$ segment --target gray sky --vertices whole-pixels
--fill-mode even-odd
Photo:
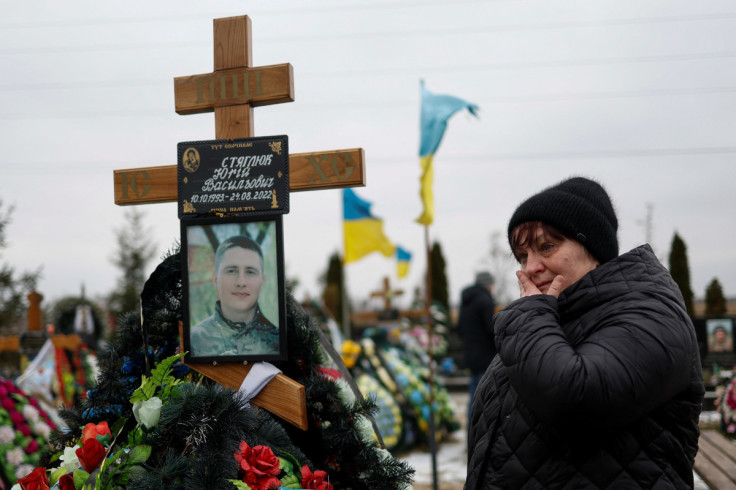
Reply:
[[[464,113],[454,116],[435,158],[435,220],[428,235],[443,246],[453,303],[478,269],[490,267],[491,234],[499,232],[503,246],[507,221],[520,200],[571,175],[597,178],[610,192],[619,216],[621,252],[646,242],[648,208],[651,212],[650,243],[665,264],[675,230],[687,243],[693,288],[698,297],[715,276],[727,295],[736,295],[736,229],[734,225],[736,165],[736,5],[732,0],[462,1],[404,0],[376,1],[127,1],[123,2],[29,0],[0,3],[0,67],[0,141],[2,145],[0,199],[17,207],[8,233],[10,245],[0,259],[24,271],[44,266],[40,290],[49,301],[80,292],[82,283],[92,298],[111,292],[119,273],[109,260],[116,249],[114,230],[123,224],[125,208],[113,205],[113,169],[176,164],[176,142],[215,138],[213,114],[178,116],[174,110],[173,78],[213,71],[212,20],[217,18],[249,14],[253,27],[254,65],[293,64],[296,102],[255,109],[256,136],[288,134],[290,150],[297,153],[361,147],[366,153],[368,185],[355,191],[373,204],[389,239],[414,253],[410,277],[397,280],[394,261],[375,254],[346,267],[350,295],[359,300],[380,287],[384,276],[408,292],[398,305],[405,306],[425,270],[424,229],[413,221],[421,213],[418,195],[419,81],[423,78],[429,91],[459,96],[480,106],[479,120]],[[320,295],[319,276],[325,271],[330,253],[343,250],[341,191],[292,193],[290,214],[285,217],[286,272],[300,281],[297,297]],[[142,207],[161,255],[180,238],[175,203]],[[514,284],[512,267],[497,273]]]

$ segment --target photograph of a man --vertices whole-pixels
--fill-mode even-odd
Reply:
[[[708,335],[708,348],[709,352],[733,352],[733,327],[731,319],[708,319],[706,322],[706,327]]]
[[[272,322],[261,307],[262,295],[268,276],[267,269],[264,265],[264,254],[261,246],[247,235],[239,234],[227,237],[219,243],[214,254],[214,267],[211,271],[211,280],[216,296],[211,315],[192,326],[190,330],[190,347],[192,356],[203,357],[269,355],[279,354],[280,342],[279,320],[277,314]],[[195,272],[190,271],[190,303],[197,304],[198,300],[202,299],[212,305],[212,298],[207,294],[192,293],[192,291],[203,291],[202,286],[192,285]],[[269,298],[265,300],[270,305],[279,298]],[[271,274],[276,275],[276,271],[271,270]]]

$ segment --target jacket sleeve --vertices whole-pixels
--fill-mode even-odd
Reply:
[[[569,342],[560,324],[556,298],[549,295],[537,295],[519,299],[497,315],[494,324],[498,352],[506,368],[512,385],[531,413],[541,421],[556,421],[571,417],[581,423],[589,422],[608,427],[625,425],[668,401],[686,388],[690,379],[694,334],[687,321],[666,303],[640,292],[641,298],[629,298],[613,311],[600,315],[588,336],[575,347]]]

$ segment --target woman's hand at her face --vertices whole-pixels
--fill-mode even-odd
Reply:
[[[522,271],[516,271],[516,275],[519,281],[520,291],[520,297],[542,294],[548,294],[558,298],[563,286],[563,278],[560,274],[556,276],[545,293],[541,292],[526,273]]]

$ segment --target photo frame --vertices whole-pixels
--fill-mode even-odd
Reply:
[[[717,319],[707,319],[706,324],[707,344],[709,353],[720,352],[724,352],[729,353],[733,352],[734,339],[733,324],[733,320],[729,318],[719,318]]]
[[[190,220],[181,220],[183,340],[187,363],[207,363],[286,360],[286,315],[282,216],[268,217],[213,218]]]

